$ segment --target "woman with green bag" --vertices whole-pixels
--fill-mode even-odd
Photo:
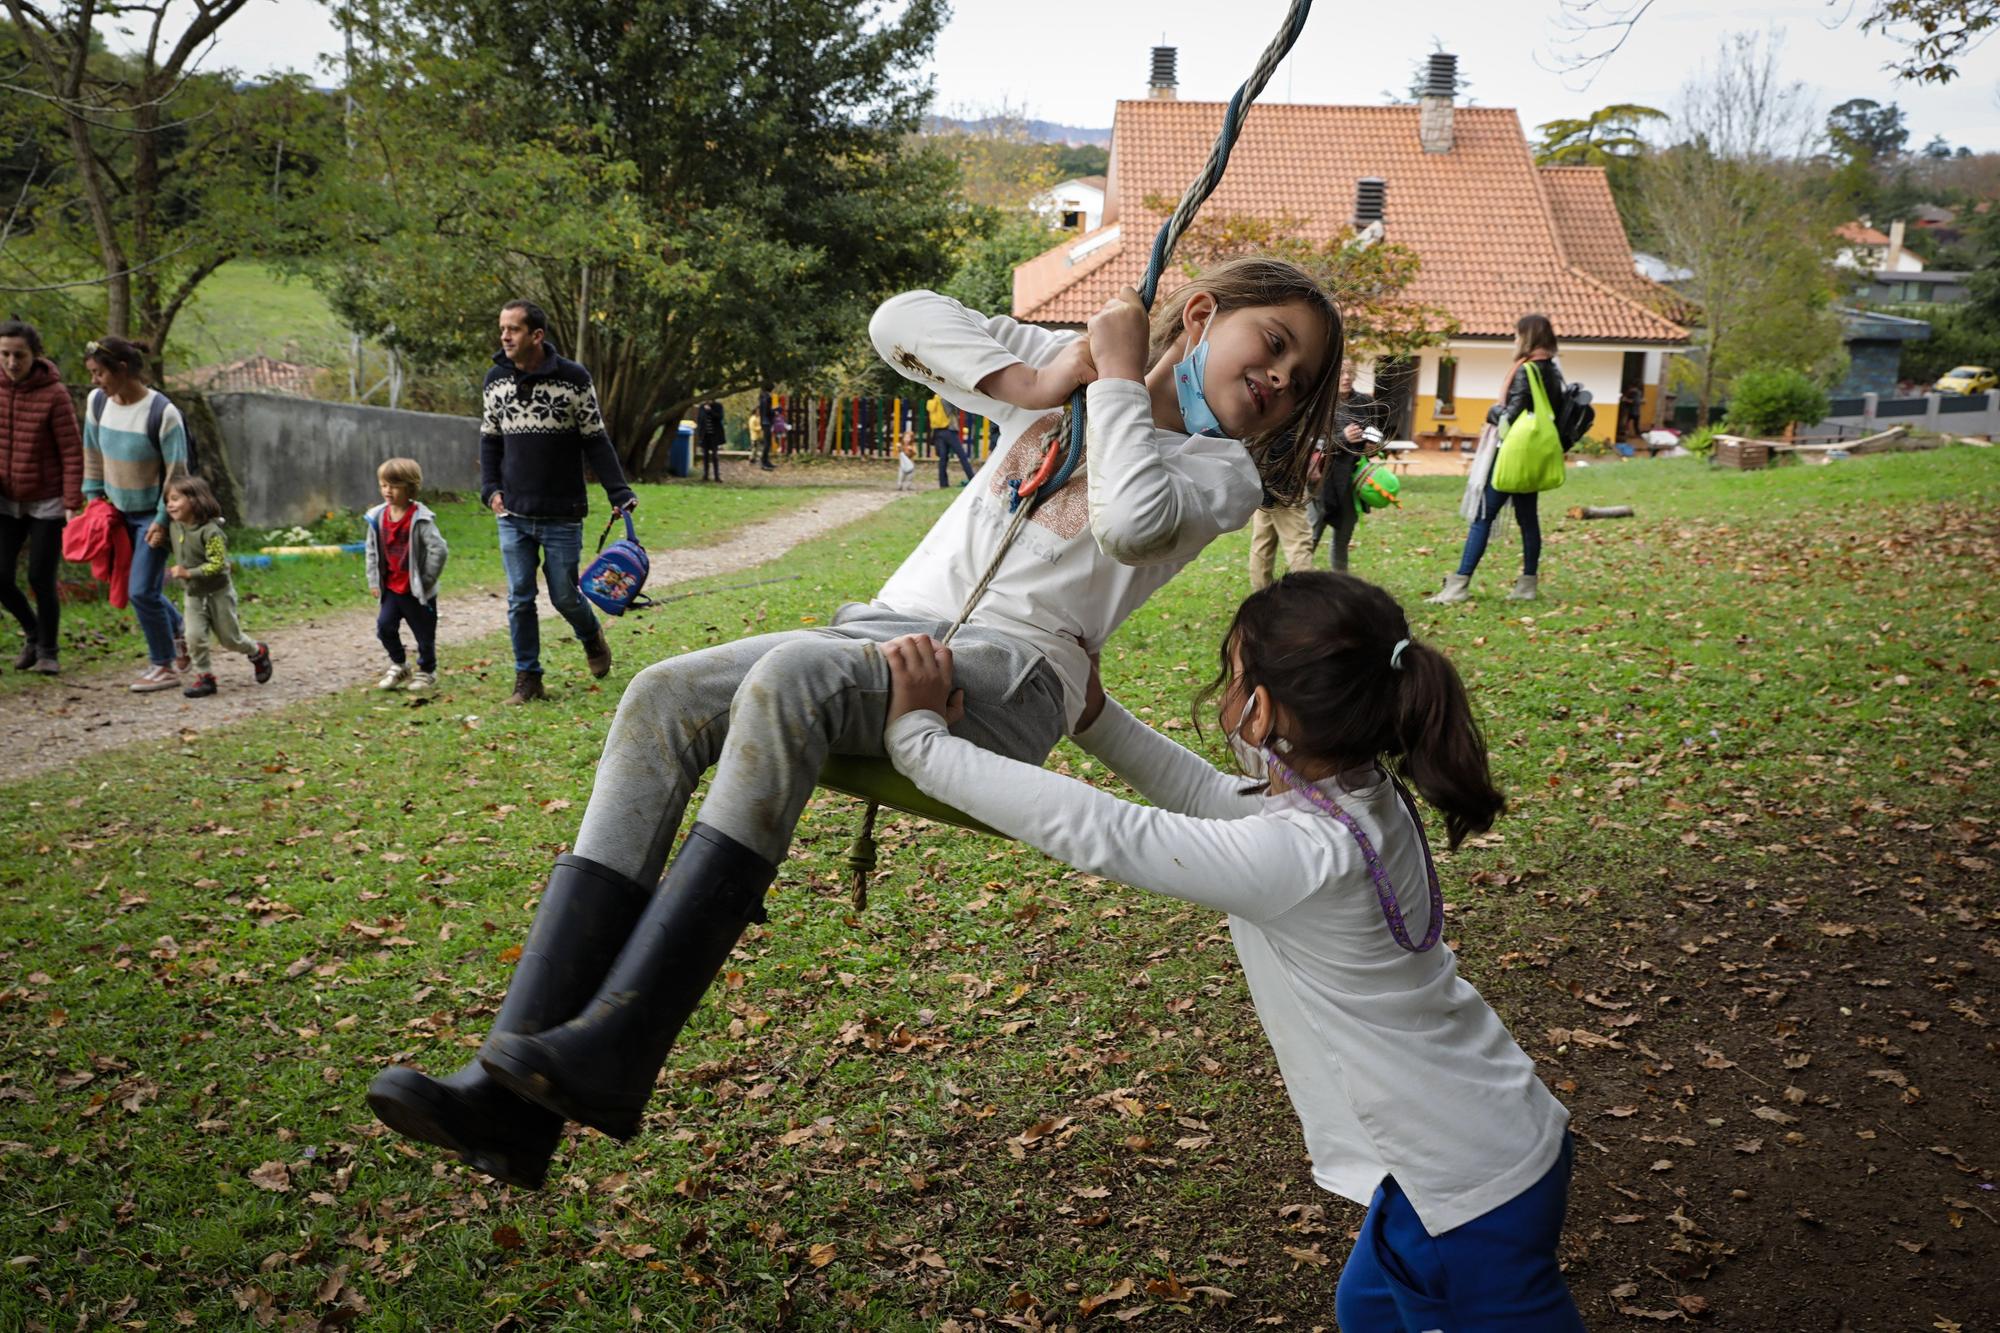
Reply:
[[[1564,381],[1555,360],[1558,339],[1548,318],[1541,314],[1526,314],[1517,323],[1516,357],[1503,397],[1488,413],[1488,428],[1469,475],[1465,501],[1460,510],[1471,520],[1457,572],[1447,575],[1441,590],[1426,601],[1446,605],[1468,600],[1470,580],[1484,554],[1494,522],[1501,509],[1511,501],[1523,538],[1522,573],[1507,598],[1528,601],[1536,598],[1541,538],[1537,502],[1538,491],[1558,488],[1564,480],[1563,450],[1552,405],[1564,395]]]

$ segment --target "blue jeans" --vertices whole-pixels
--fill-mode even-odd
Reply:
[[[938,459],[939,488],[947,487],[949,483],[949,460],[955,454],[968,481],[975,475],[962,434],[955,428],[947,427],[933,430],[931,440]]]
[[[150,662],[157,666],[170,666],[175,659],[175,639],[182,634],[182,615],[163,591],[166,570],[172,561],[171,547],[152,548],[144,538],[154,521],[154,515],[134,516],[120,512],[130,531],[133,548],[128,583],[130,601],[146,643]]]
[[[1584,1326],[1558,1266],[1557,1247],[1565,1214],[1574,1143],[1566,1132],[1561,1155],[1540,1180],[1514,1199],[1434,1238],[1427,1233],[1392,1176],[1377,1189],[1337,1286],[1336,1315],[1339,1327],[1373,1333],[1436,1331],[1443,1333],[1583,1333]]]
[[[516,671],[541,674],[539,655],[540,642],[536,576],[538,562],[544,574],[550,601],[570,625],[580,643],[592,643],[600,633],[598,621],[579,590],[579,566],[582,543],[582,520],[501,515],[498,519],[499,546],[509,586],[508,619]]]
[[[1522,534],[1523,544],[1522,575],[1537,575],[1541,545],[1541,534],[1538,511],[1538,496],[1534,493],[1505,493],[1497,491],[1489,484],[1486,488],[1482,505],[1482,517],[1473,521],[1469,528],[1457,574],[1469,577],[1475,572],[1488,544],[1492,527],[1504,506],[1511,502]]]

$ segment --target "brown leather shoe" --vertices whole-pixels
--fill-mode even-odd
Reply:
[[[506,702],[512,705],[520,705],[546,698],[541,673],[517,670],[514,691]]]
[[[606,636],[600,626],[593,640],[587,642],[583,645],[590,673],[593,677],[601,678],[607,675],[612,665],[612,654]]]

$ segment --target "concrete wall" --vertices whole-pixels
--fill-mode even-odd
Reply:
[[[1806,434],[1833,434],[1837,426],[1849,434],[1871,434],[1898,425],[1955,435],[2000,436],[2000,391],[1973,395],[1942,395],[1934,393],[1910,398],[1897,398],[1869,393],[1858,398],[1836,399],[1830,404],[1835,411]]]
[[[381,501],[375,470],[384,459],[401,456],[415,459],[423,469],[425,494],[450,491],[477,496],[479,485],[478,423],[476,419],[251,393],[208,395],[241,489],[242,520],[250,526],[268,526],[307,522],[331,509],[363,509]]]

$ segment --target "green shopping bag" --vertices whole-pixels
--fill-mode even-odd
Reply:
[[[1564,457],[1560,437],[1537,362],[1525,362],[1533,403],[1532,411],[1520,413],[1510,424],[1497,452],[1490,485],[1502,493],[1533,493],[1559,488],[1565,480]]]

